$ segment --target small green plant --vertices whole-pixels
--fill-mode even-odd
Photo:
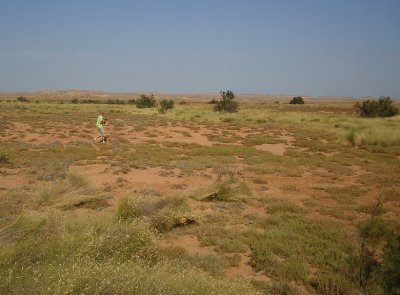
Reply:
[[[222,91],[220,92],[222,99],[215,104],[214,109],[215,111],[222,112],[228,112],[230,113],[239,111],[238,110],[238,102],[234,100],[235,96],[233,92],[229,90],[227,91]]]
[[[144,94],[141,94],[140,98],[136,100],[136,107],[139,108],[152,108],[156,106],[156,101],[153,94],[152,94],[148,96]]]
[[[362,117],[389,117],[397,115],[399,112],[398,108],[394,105],[390,97],[385,97],[381,96],[378,101],[374,100],[367,100],[360,103],[358,101],[355,105],[355,108],[358,114]]]
[[[346,137],[347,141],[353,146],[357,145],[356,144],[356,136],[355,131],[356,130],[352,129],[351,130],[347,132]]]
[[[158,108],[158,112],[161,114],[165,114],[169,109],[173,109],[174,107],[174,100],[172,100],[162,99],[159,104],[161,106]]]
[[[290,100],[289,104],[304,104],[304,101],[302,97],[298,96],[297,97],[293,97],[291,101]]]
[[[3,163],[8,163],[9,161],[9,157],[8,153],[4,152],[5,151],[0,151],[0,164]]]
[[[131,198],[129,197],[122,197],[119,201],[117,206],[116,215],[117,219],[121,221],[127,221],[132,220],[138,217],[139,215],[136,202]]]
[[[382,215],[385,212],[382,201],[378,201],[371,212],[369,219],[359,225],[359,232],[360,236],[358,256],[353,261],[358,276],[359,294],[397,294],[400,287],[400,227],[396,224],[383,220]]]

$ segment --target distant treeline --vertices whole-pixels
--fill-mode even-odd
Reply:
[[[116,99],[99,100],[97,99],[83,99],[73,98],[71,101],[71,103],[76,104],[80,103],[89,104],[120,104],[118,105],[125,104],[131,104],[135,105],[136,104],[136,100],[135,99],[131,99],[127,101],[126,100]]]

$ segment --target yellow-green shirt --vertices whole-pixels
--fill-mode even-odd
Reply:
[[[96,127],[101,129],[102,127],[103,129],[103,125],[101,123],[103,120],[103,115],[99,115],[97,119],[96,126]]]

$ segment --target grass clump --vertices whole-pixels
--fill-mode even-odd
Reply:
[[[43,189],[39,194],[38,203],[39,206],[54,206],[60,209],[66,210],[81,207],[92,208],[94,209],[108,206],[107,201],[106,203],[107,196],[100,193],[100,191],[91,187],[89,181],[83,176],[71,173],[66,175],[65,179],[54,183],[50,188]]]
[[[5,164],[9,162],[10,158],[8,153],[4,151],[0,151],[0,164]]]
[[[356,144],[356,133],[354,129],[352,129],[346,133],[346,139],[351,145],[352,146],[354,147]]]
[[[160,232],[166,232],[171,230],[176,227],[198,223],[200,221],[200,217],[192,214],[188,205],[183,198],[175,197],[156,197],[124,196],[120,201],[118,205],[116,215],[118,220],[125,221],[129,221],[138,218],[147,219],[154,228]]]
[[[344,282],[338,289],[348,290],[348,288],[354,284],[345,270],[349,270],[348,259],[354,250],[345,232],[338,229],[336,224],[313,220],[308,219],[301,208],[286,201],[281,201],[270,205],[269,210],[270,216],[264,220],[265,233],[253,232],[249,233],[249,240],[252,256],[258,269],[265,270],[268,275],[277,278],[289,281],[293,280],[300,283],[307,284],[311,284],[310,278],[311,274],[310,268],[315,268],[319,270],[318,273],[325,274],[329,274],[336,278],[340,277],[340,281]]]
[[[214,201],[237,202],[241,201],[245,202],[252,198],[253,194],[248,184],[244,181],[238,180],[236,177],[231,176],[219,180],[204,191],[200,191],[195,193],[192,198],[202,201]]]
[[[106,218],[92,219],[85,217],[72,219],[58,218],[53,219],[49,217],[38,221],[25,218],[7,230],[8,234],[19,239],[3,240],[0,244],[0,294],[148,294],[257,294],[256,290],[247,282],[240,280],[230,280],[212,276],[201,268],[211,268],[219,272],[218,264],[222,262],[215,257],[191,257],[183,263],[163,257],[158,254],[154,245],[154,234],[150,227],[138,219],[128,223]],[[22,234],[21,228],[29,228]]]

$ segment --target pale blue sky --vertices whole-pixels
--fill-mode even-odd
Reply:
[[[400,0],[241,0],[164,0],[133,1],[45,0],[0,0],[0,91],[17,91],[87,89],[123,92],[133,91],[178,92],[216,92],[229,89],[239,93],[245,92],[278,94],[283,93],[297,95],[384,96],[400,97]]]

